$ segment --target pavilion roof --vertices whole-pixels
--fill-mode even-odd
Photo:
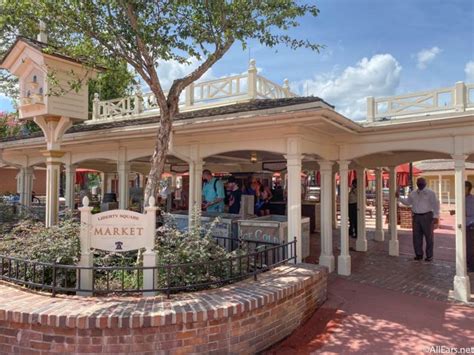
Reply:
[[[423,172],[438,171],[454,171],[454,160],[444,159],[435,159],[431,160],[427,160],[414,163],[415,167],[422,170]],[[466,169],[474,170],[474,163],[466,162]]]
[[[281,108],[283,112],[285,107],[303,104],[321,102],[333,108],[335,107],[318,97],[309,96],[311,97],[297,97],[274,99],[258,99],[245,102],[222,106],[205,109],[179,113],[175,119],[175,121],[192,119],[247,112],[270,109]],[[142,125],[157,123],[159,115],[144,118],[110,121],[102,123],[92,124],[78,124],[74,125],[68,130],[66,134],[79,132],[83,132]],[[0,142],[20,140],[25,139],[39,137],[43,136],[42,131],[30,133],[31,134],[4,138],[0,138]],[[291,112],[291,109],[286,110]]]

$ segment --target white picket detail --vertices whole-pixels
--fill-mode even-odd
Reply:
[[[474,110],[474,83],[472,84],[466,84],[466,98],[467,104],[466,102],[468,108],[473,108]]]
[[[367,120],[371,122],[382,119],[393,119],[440,113],[461,112],[468,111],[474,109],[474,84],[466,84],[462,82],[458,82],[455,86],[446,88],[441,88],[429,91],[419,92],[395,96],[379,98],[375,98],[371,97],[367,98]]]
[[[193,95],[194,99],[194,103],[206,103],[212,100],[229,99],[241,96],[246,95],[247,79],[247,75],[237,75],[228,77],[220,79],[206,81],[194,84],[194,91]]]
[[[290,92],[288,81],[285,79],[283,87],[255,73],[257,72],[255,61],[251,60],[247,73],[211,80],[194,83],[187,87],[180,99],[180,110],[185,111],[190,111],[205,108],[209,108],[246,101],[257,98],[274,99],[293,97],[298,96]],[[155,114],[159,112],[159,107],[155,96],[151,93],[142,94],[139,88],[136,94],[128,97],[103,101],[99,100],[98,94],[94,94],[92,118],[87,123],[92,124],[110,120],[133,119]]]
[[[257,75],[257,92],[258,98],[275,99],[290,97],[295,97],[296,95],[292,93],[288,90],[277,84],[263,77],[264,76]]]

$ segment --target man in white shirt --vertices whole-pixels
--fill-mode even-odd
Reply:
[[[418,188],[417,190],[411,192],[407,198],[400,198],[397,191],[396,196],[402,204],[412,207],[413,219],[412,227],[413,229],[413,242],[415,254],[415,260],[423,260],[423,235],[426,240],[426,256],[425,261],[429,262],[432,261],[433,255],[433,231],[438,227],[439,217],[440,205],[435,193],[433,191],[426,187],[426,180],[423,178],[418,178],[416,183]]]

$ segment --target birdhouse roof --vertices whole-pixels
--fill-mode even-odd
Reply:
[[[60,49],[50,44],[45,43],[29,38],[22,36],[18,36],[16,40],[13,44],[8,50],[3,57],[0,62],[0,67],[5,69],[4,64],[5,62],[12,52],[14,48],[18,45],[18,43],[22,42],[31,47],[39,51],[45,55],[54,57],[68,61],[83,65],[90,65],[90,62],[87,61],[87,58],[74,58],[66,55],[60,52]],[[105,68],[97,65],[93,65],[94,69],[99,70],[105,70]]]

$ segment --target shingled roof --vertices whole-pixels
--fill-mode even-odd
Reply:
[[[105,68],[101,66],[95,64],[93,65],[88,61],[86,57],[75,58],[68,56],[61,52],[59,48],[55,46],[48,43],[44,43],[34,39],[22,36],[18,36],[15,41],[10,47],[7,51],[2,58],[0,62],[0,66],[1,66],[10,53],[17,44],[17,43],[21,41],[34,48],[41,52],[51,56],[86,65],[95,69],[99,70],[105,70]]]
[[[454,171],[454,161],[447,159],[435,159],[429,160],[413,163],[415,167],[422,170],[423,172],[436,171]],[[474,170],[474,163],[466,162],[466,169],[470,170]]]
[[[275,99],[257,99],[246,102],[223,106],[179,113],[174,121],[184,120],[188,120],[196,118],[210,117],[222,115],[235,114],[243,112],[247,112],[285,107],[295,105],[308,103],[321,102],[333,108],[335,107],[318,97],[309,96],[311,97],[298,97]],[[68,130],[66,134],[124,127],[150,124],[157,123],[159,115],[145,118],[110,121],[102,123],[92,124],[85,124],[83,123],[74,125]],[[20,135],[13,137],[1,138],[0,142],[20,140],[44,136],[41,131],[24,135]]]

